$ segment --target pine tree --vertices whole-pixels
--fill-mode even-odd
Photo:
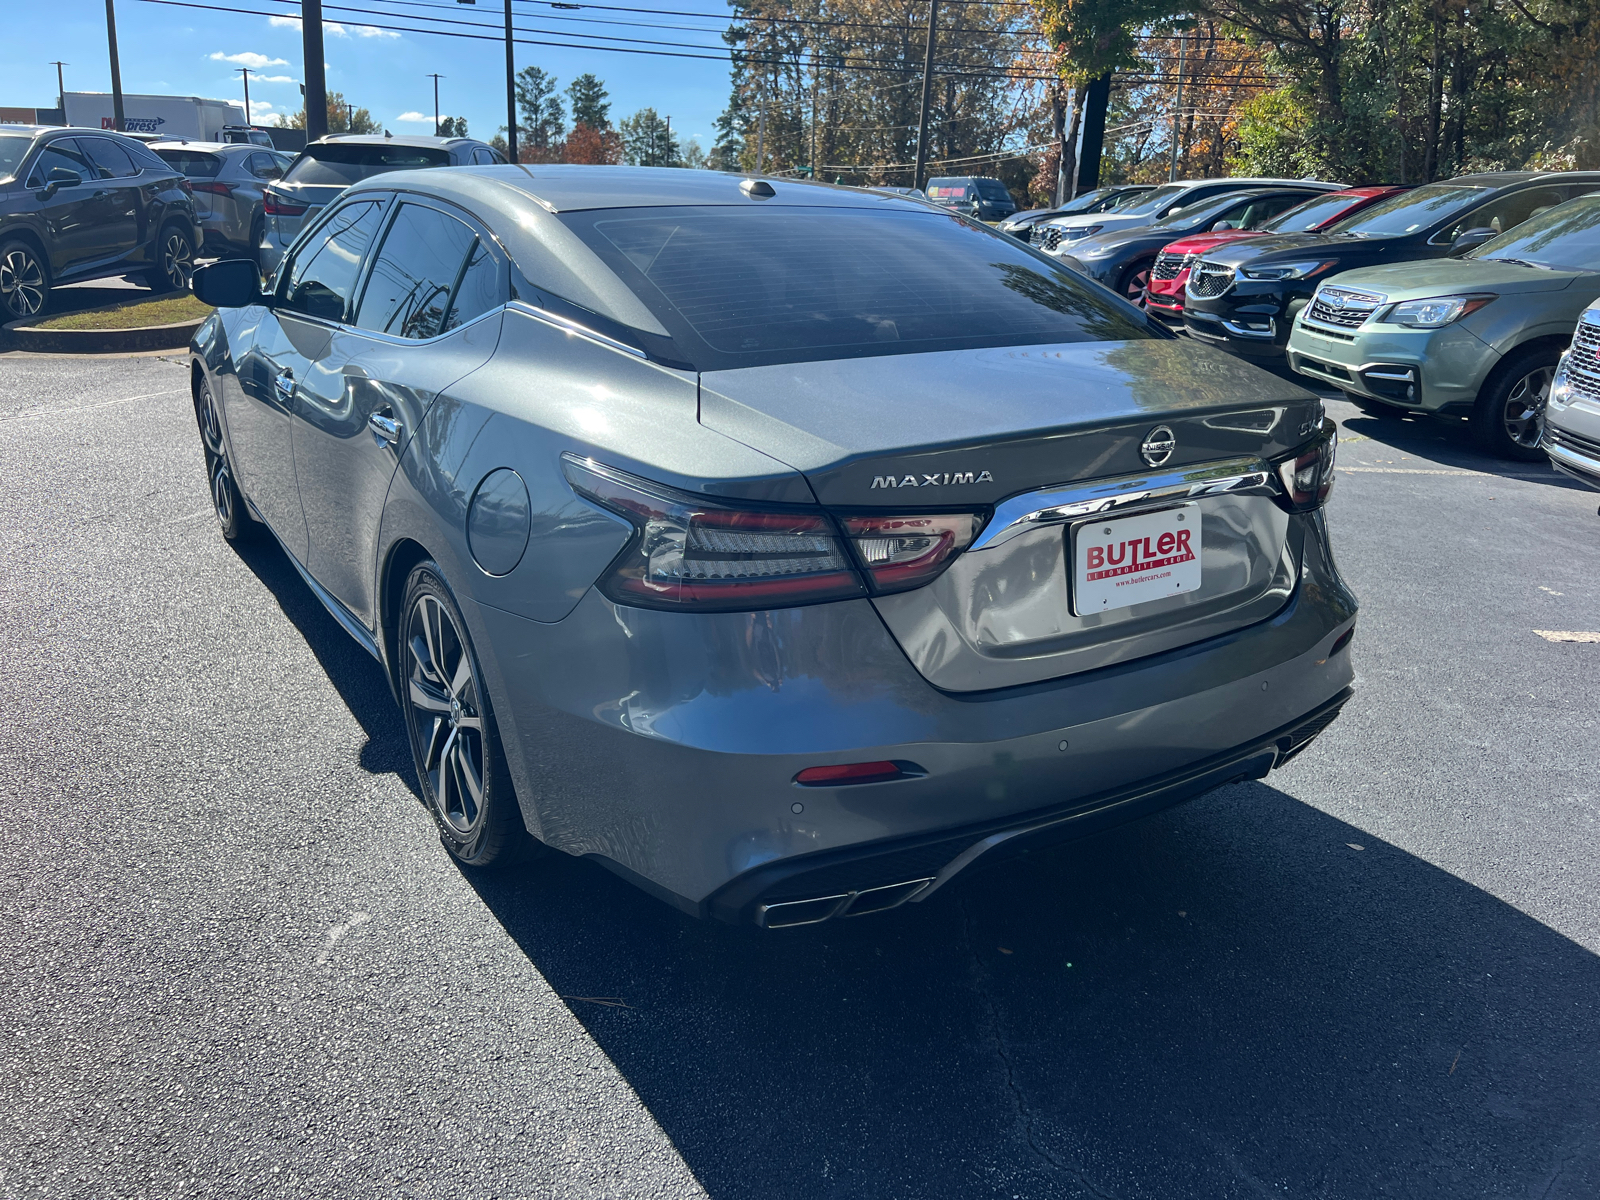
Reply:
[[[574,125],[583,124],[596,131],[602,132],[611,129],[609,114],[610,105],[608,93],[603,82],[591,73],[585,73],[575,78],[567,90]]]
[[[565,129],[564,108],[557,91],[558,84],[555,77],[536,66],[528,66],[518,73],[516,80],[516,97],[521,116],[520,140],[524,141],[537,160],[546,156],[560,139]]]

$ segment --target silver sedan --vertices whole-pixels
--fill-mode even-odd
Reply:
[[[1233,780],[1261,777],[1310,744],[1350,696],[1356,602],[1333,565],[1323,505],[1333,484],[1334,428],[1311,393],[1224,354],[1176,338],[1137,309],[1007,236],[919,201],[847,188],[686,170],[543,166],[406,171],[374,176],[343,191],[294,241],[267,294],[244,262],[204,267],[194,290],[218,308],[192,343],[192,390],[218,520],[226,537],[273,536],[340,624],[382,664],[407,721],[419,787],[448,852],[472,869],[558,852],[592,859],[688,913],[775,927],[860,915],[934,897],[971,865],[1155,811]]]

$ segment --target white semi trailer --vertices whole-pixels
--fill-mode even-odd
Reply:
[[[125,131],[129,133],[215,142],[244,139],[224,138],[224,127],[245,127],[245,112],[236,102],[188,96],[147,95],[123,93]],[[111,93],[67,92],[64,97],[66,124],[70,126],[114,129],[113,101]]]

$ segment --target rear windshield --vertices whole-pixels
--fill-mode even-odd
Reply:
[[[1066,268],[1012,240],[943,213],[827,208],[672,207],[570,213],[560,217],[639,295],[701,370],[714,370],[779,363],[979,347],[1137,339],[1159,336],[1140,314]]]
[[[8,178],[16,174],[32,142],[32,137],[12,134],[0,134],[0,178]]]
[[[1590,194],[1551,208],[1520,223],[1514,229],[1487,242],[1464,257],[1494,260],[1515,260],[1538,266],[1564,270],[1600,270],[1600,195]]]
[[[1259,228],[1265,232],[1280,233],[1310,232],[1336,217],[1339,213],[1360,202],[1360,198],[1345,196],[1338,192],[1334,192],[1306,200],[1262,224]]]
[[[166,163],[179,170],[188,178],[213,178],[218,174],[223,162],[219,155],[189,150],[158,150],[154,152]]]
[[[347,185],[377,174],[395,170],[447,166],[450,158],[447,150],[428,147],[395,146],[378,144],[330,144],[308,146],[294,162],[284,177],[284,182],[311,184]]]
[[[1430,184],[1382,200],[1330,228],[1330,233],[1369,237],[1403,236],[1431,226],[1452,216],[1485,197],[1491,189],[1450,184]]]

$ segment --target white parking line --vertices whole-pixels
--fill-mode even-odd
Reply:
[[[0,416],[0,423],[27,419],[85,412],[130,402],[182,393],[185,389],[180,388],[102,402],[95,404],[56,408],[43,407],[16,413]]]
[[[1555,631],[1533,630],[1533,632],[1550,642],[1578,643],[1589,643],[1600,644],[1600,632],[1580,631]]]

